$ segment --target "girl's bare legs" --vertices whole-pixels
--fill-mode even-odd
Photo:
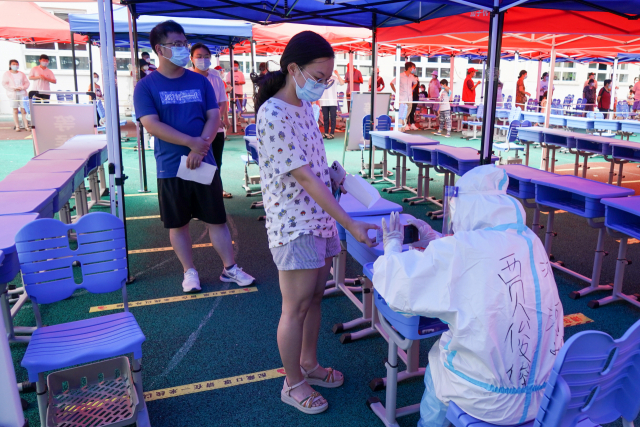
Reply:
[[[325,259],[325,266],[319,269],[315,286],[313,297],[305,319],[302,340],[302,345],[300,361],[300,365],[307,371],[313,370],[318,363],[317,356],[317,347],[319,332],[321,321],[321,305],[327,280],[332,263],[332,258]],[[324,379],[327,374],[326,370],[322,367],[310,374],[310,377]],[[343,376],[334,370],[334,376],[335,380],[339,380]]]
[[[19,129],[20,127],[18,116],[18,108],[13,108],[13,115],[14,123],[15,127]]]
[[[29,125],[27,116],[26,112],[24,108],[21,108],[21,111],[23,120],[23,124],[25,129],[29,129]],[[16,115],[17,117],[17,109],[14,111],[16,111]],[[17,118],[16,117],[16,122],[17,122]]]
[[[305,378],[300,369],[301,354],[303,345],[303,336],[306,329],[316,330],[315,335],[316,342],[318,334],[316,326],[312,325],[313,320],[307,328],[306,319],[310,309],[314,302],[321,271],[327,272],[326,267],[318,269],[279,271],[279,278],[282,297],[282,312],[277,333],[278,347],[286,374],[286,383],[290,386],[297,384]],[[296,401],[301,401],[313,393],[313,388],[306,383],[291,391],[291,395]],[[312,317],[320,318],[319,308],[312,310]],[[325,399],[318,399],[313,406],[319,406],[325,403]],[[327,278],[325,273],[323,280]]]

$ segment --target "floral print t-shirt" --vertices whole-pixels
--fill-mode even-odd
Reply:
[[[309,234],[325,238],[334,237],[337,233],[335,220],[318,205],[289,172],[308,164],[311,169],[331,191],[329,172],[324,145],[317,123],[314,119],[311,104],[304,101],[301,107],[294,106],[275,98],[271,98],[260,107],[257,116],[257,128],[259,163],[263,201],[266,214],[266,225],[270,248],[282,246],[302,235]]]

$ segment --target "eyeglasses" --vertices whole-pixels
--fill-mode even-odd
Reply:
[[[176,42],[168,44],[161,44],[162,47],[167,47],[169,48],[174,47],[185,47],[189,49],[191,48],[191,44],[187,42],[183,42],[177,41],[179,42]]]
[[[309,75],[309,79],[313,81],[314,83],[314,88],[324,87],[322,88],[327,89],[329,88],[334,84],[335,80],[330,80],[329,79],[327,83],[323,83],[321,80],[323,79],[316,79],[313,77]],[[299,68],[302,74],[303,69]]]

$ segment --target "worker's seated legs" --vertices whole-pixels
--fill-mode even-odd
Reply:
[[[425,390],[420,405],[420,419],[418,423],[418,427],[445,427],[450,424],[446,417],[448,405],[446,405],[437,398],[430,367],[427,365],[424,378]]]

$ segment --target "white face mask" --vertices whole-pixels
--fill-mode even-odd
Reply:
[[[18,71],[19,67],[18,65],[11,65],[11,70],[16,71]]]
[[[48,67],[49,63],[48,61],[40,61],[40,65],[44,67]]]
[[[93,83],[98,83],[99,79],[100,78],[94,77],[93,81],[95,82]]]
[[[141,68],[145,71],[147,71],[149,68],[149,66],[147,65],[145,65]]]
[[[234,67],[234,71],[236,72],[239,71],[239,67],[235,66],[237,67]]]
[[[211,62],[210,58],[194,58],[193,60],[194,66],[198,69],[202,71],[208,70],[210,68]]]

